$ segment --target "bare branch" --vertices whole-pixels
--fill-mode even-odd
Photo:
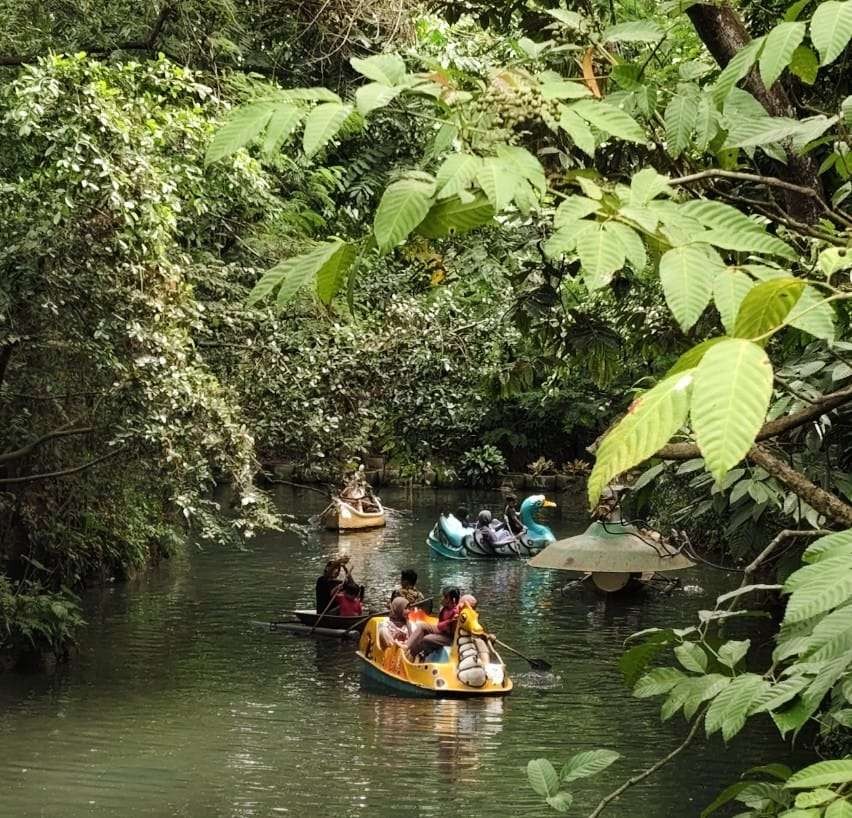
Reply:
[[[0,479],[0,485],[7,485],[24,483],[67,476],[82,472],[106,460],[115,456],[121,452],[122,448],[120,447],[97,458],[77,466],[51,472],[27,475],[11,478],[4,478]]]
[[[48,433],[33,441],[25,446],[15,450],[0,454],[0,464],[4,464],[25,457],[40,446],[51,440],[64,437],[85,434],[94,431],[94,427],[69,428],[65,427]]]
[[[695,738],[704,722],[704,709],[696,717],[690,730],[683,742],[667,755],[645,770],[637,775],[632,777],[602,799],[587,818],[598,818],[611,803],[618,798],[628,789],[644,780],[652,775],[688,747]]]

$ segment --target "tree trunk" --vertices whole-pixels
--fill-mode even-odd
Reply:
[[[720,66],[724,68],[738,51],[752,40],[736,10],[725,4],[719,6],[699,3],[689,7],[686,11],[699,36]],[[772,117],[797,117],[797,112],[779,79],[769,90],[765,87],[755,66],[744,79],[744,86],[764,107]],[[823,192],[817,164],[811,156],[798,156],[792,148],[787,148],[788,162],[786,166],[772,162],[774,175],[799,185],[814,189],[822,196]],[[810,223],[817,221],[822,212],[818,203],[811,198],[791,191],[785,191],[786,209],[796,219]]]
[[[834,522],[852,528],[852,506],[848,505],[832,494],[819,487],[760,445],[754,445],[748,454],[748,458],[764,469],[777,480],[800,497],[818,512]]]

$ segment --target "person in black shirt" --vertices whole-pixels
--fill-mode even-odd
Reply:
[[[319,615],[328,609],[327,613],[336,613],[336,605],[329,606],[336,593],[342,589],[345,579],[352,577],[348,566],[348,556],[327,562],[323,573],[316,581],[315,591],[316,597],[316,611]],[[340,577],[341,571],[345,571],[345,577]]]

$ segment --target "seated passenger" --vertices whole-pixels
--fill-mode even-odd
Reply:
[[[491,512],[487,510],[481,510],[478,516],[477,525],[477,531],[479,538],[484,545],[493,548],[496,543],[494,532],[491,526],[492,518]]]
[[[458,588],[448,588],[443,591],[442,607],[439,613],[437,627],[427,623],[420,623],[406,644],[406,648],[413,660],[420,656],[424,657],[428,654],[445,646],[451,646],[458,617],[460,593]]]
[[[360,598],[363,589],[348,577],[341,590],[336,597],[338,603],[339,611],[338,615],[343,616],[360,616],[363,612],[363,606]]]
[[[461,522],[464,527],[473,527],[473,524],[469,516],[469,512],[466,506],[460,505],[456,510],[455,515],[457,519]]]
[[[424,599],[423,595],[416,587],[418,576],[416,572],[412,569],[403,569],[400,576],[401,588],[394,591],[392,595],[392,599],[398,595],[404,597],[407,603],[412,605]]]
[[[380,626],[378,635],[380,646],[385,649],[394,644],[404,645],[412,634],[407,617],[407,600],[402,596],[396,596],[391,602],[389,616]]]
[[[517,497],[514,495],[508,495],[506,498],[506,505],[504,510],[504,514],[510,530],[515,536],[521,534],[525,531],[525,527],[519,516],[517,508]]]

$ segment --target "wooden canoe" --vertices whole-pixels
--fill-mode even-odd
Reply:
[[[341,616],[330,614],[321,617],[314,609],[309,610],[293,610],[293,614],[301,624],[310,627],[318,626],[326,629],[339,630],[343,631],[351,629],[359,633],[363,630],[371,614],[368,610],[358,616]]]
[[[335,497],[320,517],[322,525],[327,529],[340,531],[361,530],[386,526],[386,517],[384,509],[379,499],[374,498],[378,511],[365,512],[361,511],[345,500]]]

